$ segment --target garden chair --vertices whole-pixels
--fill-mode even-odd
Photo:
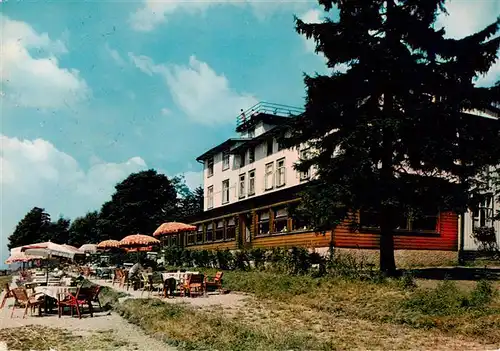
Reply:
[[[120,279],[119,288],[124,288],[126,284],[126,290],[128,291],[130,286],[130,282],[128,274],[128,271],[122,270]]]
[[[152,281],[147,273],[141,273],[142,281],[141,296],[141,298],[143,294],[147,289],[148,293],[148,298],[150,294],[152,289]]]
[[[223,291],[222,286],[222,281],[223,273],[224,272],[220,271],[216,273],[215,277],[207,277],[205,284],[206,289],[208,290],[209,287],[213,287],[220,293],[218,294],[222,294]]]
[[[67,293],[63,300],[58,301],[58,306],[59,318],[61,317],[64,307],[70,307],[71,315],[73,318],[73,309],[76,309],[77,314],[79,319],[81,319],[81,308],[83,309],[84,305],[87,304],[90,312],[90,316],[93,317],[92,296],[93,298],[93,288],[84,288],[80,285],[77,289],[76,294]]]
[[[31,315],[33,312],[35,307],[39,307],[39,315],[41,315],[41,306],[43,301],[36,296],[43,296],[43,293],[36,293],[29,296],[25,288],[15,288],[10,291],[15,299],[15,302],[12,308],[11,317],[13,319],[14,311],[17,305],[25,308],[23,318],[25,318],[27,313],[28,309],[31,309]]]
[[[205,278],[204,274],[189,274],[184,284],[185,285],[181,287],[181,296],[186,296],[186,292],[188,293],[190,297],[192,297],[205,294]]]
[[[102,308],[99,297],[99,294],[101,290],[101,286],[97,285],[96,285],[91,288],[92,290],[91,302],[95,302],[98,304],[100,312],[102,309]]]
[[[116,283],[120,284],[123,273],[123,271],[122,270],[117,268],[116,270],[115,268],[114,276],[112,282],[112,287]]]
[[[4,291],[4,297],[3,295],[2,301],[0,305],[0,309],[2,309],[5,305],[6,302],[8,298],[10,298],[14,297],[12,293],[10,288],[9,283],[5,283],[3,293]]]

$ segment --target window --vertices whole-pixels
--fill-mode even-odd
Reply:
[[[287,227],[288,217],[288,213],[286,208],[279,208],[274,211],[274,214],[273,233],[283,233],[288,231],[288,225]]]
[[[307,171],[299,173],[300,179],[302,181],[311,179],[310,178],[310,170],[308,169]],[[309,149],[305,149],[300,151],[300,155],[299,156],[301,160],[307,160],[309,152]]]
[[[265,169],[265,190],[269,190],[273,188],[274,186],[274,165],[271,161],[271,163],[266,164]]]
[[[269,223],[269,210],[263,210],[258,213],[258,235],[262,235],[269,234],[270,230]]]
[[[229,180],[227,179],[222,182],[222,203],[224,204],[229,202]]]
[[[254,195],[255,193],[255,170],[253,170],[248,172],[248,196]]]
[[[277,161],[276,178],[276,187],[280,187],[285,185],[286,181],[286,174],[285,163],[285,159],[281,159]]]
[[[213,202],[213,186],[209,186],[207,190],[207,208],[213,208],[214,203]]]
[[[486,226],[492,226],[492,218],[494,214],[493,201],[493,196],[489,194],[485,196],[484,200],[480,203],[478,208],[472,212],[473,222],[473,226],[474,228]]]
[[[269,156],[273,154],[273,139],[269,139],[268,141],[267,139],[267,146],[266,144],[267,150],[267,156]]]
[[[249,164],[254,162],[255,160],[255,148],[253,147],[252,146],[249,150]]]
[[[239,192],[239,198],[244,198],[245,196],[245,174],[243,174],[239,176],[239,189],[238,194]]]
[[[207,161],[207,176],[210,177],[213,175],[214,171],[214,160],[215,159],[211,158]]]
[[[293,218],[292,221],[292,231],[303,231],[308,230],[312,227],[311,226],[304,218]]]
[[[213,175],[214,171],[214,160],[215,159],[211,158],[207,161],[207,176],[210,177]]]
[[[224,239],[224,222],[225,221],[221,220],[217,222],[217,223],[215,231],[215,241],[220,241]]]
[[[411,214],[399,213],[395,219],[395,230],[398,231],[421,232],[439,232],[439,218],[438,214],[426,213],[414,213],[409,213]],[[360,211],[360,227],[366,229],[380,229],[380,213],[373,211]]]
[[[225,151],[224,153],[223,151],[223,157],[222,155],[223,161],[223,165],[222,169],[223,171],[229,169],[230,165],[230,156],[229,152]]]
[[[203,242],[203,225],[198,225],[197,231],[196,234],[196,242],[199,243]]]
[[[236,226],[235,219],[233,218],[229,218],[226,223],[226,234],[225,236],[226,240],[235,240],[236,234]]]
[[[244,167],[245,165],[246,152],[244,151],[245,152],[241,152],[239,156],[240,162],[240,168]]]
[[[197,235],[196,235],[197,233],[193,231],[194,232],[188,232],[187,237],[187,245],[194,245],[196,243]]]
[[[213,241],[213,223],[209,223],[206,228],[206,242],[210,242]]]

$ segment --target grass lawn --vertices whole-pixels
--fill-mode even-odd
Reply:
[[[122,348],[130,350],[137,349],[137,345],[132,345],[126,342],[116,339],[111,335],[111,331],[105,330],[99,332],[82,334],[76,334],[63,329],[29,325],[31,326],[18,327],[14,328],[0,329],[0,341],[7,343],[8,349],[19,350],[46,350],[50,349],[59,350],[73,350],[77,351],[92,350],[116,350]]]
[[[3,290],[4,284],[7,283],[11,283],[12,279],[13,278],[9,275],[5,276],[0,276],[0,290]]]
[[[224,272],[224,287],[232,290],[251,293],[253,297],[243,306],[195,308],[191,306],[165,303],[158,300],[132,299],[116,305],[117,311],[131,322],[138,325],[150,334],[182,349],[255,350],[290,350],[375,349],[467,349],[500,346],[500,301],[498,295],[498,285],[482,282],[464,287],[460,284],[448,281],[432,284],[415,284],[414,279],[389,280],[377,282],[322,277],[296,276],[266,272]]]

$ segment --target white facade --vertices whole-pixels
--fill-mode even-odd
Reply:
[[[486,198],[480,205],[477,212],[468,211],[463,214],[463,249],[466,251],[476,251],[479,249],[480,243],[475,241],[472,235],[475,228],[486,226],[487,227],[493,227],[495,231],[497,245],[500,249],[500,221],[491,219],[500,209],[500,195],[497,194],[499,190],[491,182],[489,185],[491,195]],[[459,218],[459,228],[461,225],[462,222]]]
[[[212,158],[204,159],[204,211],[242,201],[252,197],[255,197],[298,185],[310,179],[311,171],[305,174],[295,170],[293,166],[299,159],[299,153],[305,154],[306,150],[288,149],[280,149],[275,137],[269,136],[245,151],[245,161],[242,167],[240,163],[241,154],[228,154],[224,163],[223,156],[227,153],[222,151],[217,153],[213,156],[213,170],[211,164]],[[275,127],[261,122],[256,125],[253,135],[247,132],[241,133],[241,138],[255,139]]]

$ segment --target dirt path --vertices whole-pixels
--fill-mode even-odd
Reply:
[[[65,316],[59,319],[57,315],[52,316],[34,317],[29,316],[24,319],[22,318],[24,310],[20,309],[15,310],[14,318],[10,319],[10,305],[9,308],[3,308],[0,312],[0,332],[4,332],[8,328],[16,328],[15,334],[23,333],[23,329],[16,329],[21,327],[34,326],[56,328],[68,331],[74,336],[89,337],[100,341],[99,346],[109,350],[143,350],[174,351],[176,348],[171,347],[146,335],[142,330],[126,321],[115,313],[103,312],[95,313],[93,319],[89,316],[79,319],[75,317]],[[100,334],[106,334],[105,337],[97,338],[95,337]],[[57,350],[60,351],[65,350],[65,347]],[[103,344],[104,339],[109,342]],[[13,303],[11,298],[8,303]],[[44,345],[48,348],[52,345]],[[8,334],[13,334],[13,330]]]
[[[251,299],[250,295],[232,292],[228,294],[219,295],[218,293],[208,294],[207,297],[194,298],[186,297],[176,297],[172,299],[165,299],[156,292],[149,294],[146,292],[142,293],[140,290],[135,291],[132,289],[127,290],[118,288],[117,283],[113,286],[111,282],[102,280],[89,279],[94,283],[102,286],[106,286],[118,291],[120,291],[129,294],[133,298],[158,298],[167,303],[186,303],[196,307],[208,307],[221,305],[227,308],[237,308],[245,305],[245,302]],[[120,298],[121,301],[128,298]]]

